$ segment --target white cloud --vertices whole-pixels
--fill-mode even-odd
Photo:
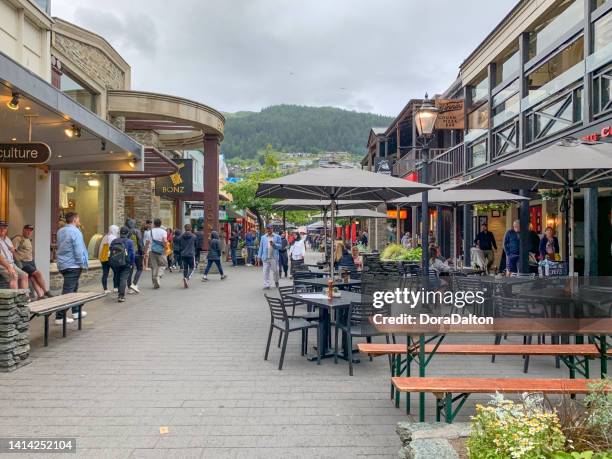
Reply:
[[[53,0],[51,13],[104,36],[132,66],[132,84],[134,89],[163,92],[190,98],[224,111],[253,110],[280,103],[292,103],[308,105],[328,105],[393,115],[399,112],[408,99],[444,91],[457,77],[458,66],[512,7],[514,0],[439,0],[417,1],[395,0],[311,0],[304,2],[285,0],[176,0],[172,2],[161,0],[80,0],[76,6],[74,0]]]

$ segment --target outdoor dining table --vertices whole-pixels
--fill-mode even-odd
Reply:
[[[298,284],[308,285],[320,288],[327,288],[329,279],[313,278],[302,278],[296,281]],[[361,279],[350,279],[346,282],[342,279],[334,279],[333,286],[344,290],[348,289],[353,286],[361,286]]]
[[[342,291],[340,297],[335,297],[329,300],[326,293],[300,293],[287,295],[288,297],[307,304],[309,306],[318,308],[319,312],[319,347],[318,351],[322,359],[334,357],[334,351],[330,348],[331,330],[331,311],[344,310],[351,306],[352,302],[361,302],[361,294],[348,291]],[[351,352],[347,348],[345,340],[343,338],[343,354],[338,356],[346,360],[353,357]],[[317,356],[309,357],[309,360],[317,360]]]
[[[599,340],[598,350],[600,354],[601,370],[601,378],[606,377],[607,373],[608,349],[606,337],[612,334],[612,318],[582,318],[578,319],[556,318],[496,318],[493,324],[477,325],[388,325],[376,326],[377,330],[388,333],[407,334],[407,356],[406,372],[410,377],[410,361],[416,360],[419,367],[419,377],[425,377],[426,368],[433,358],[436,350],[447,335],[457,334],[524,335],[584,335]],[[425,422],[425,393],[419,393],[419,422]],[[425,345],[434,342],[434,347],[427,358],[425,352]],[[400,367],[396,362],[396,372]]]

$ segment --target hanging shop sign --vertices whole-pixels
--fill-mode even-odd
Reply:
[[[445,130],[460,129],[464,129],[464,100],[460,99],[436,99],[436,105],[439,110],[438,116],[436,120],[435,127],[437,129]]]
[[[387,211],[387,218],[392,219],[397,219],[397,210],[393,210],[389,209]],[[407,210],[403,209],[400,209],[400,220],[404,220],[407,219]]]
[[[155,179],[155,194],[158,196],[173,197],[181,197],[187,195],[191,195],[193,192],[193,159],[182,159],[178,160],[174,160],[180,170],[166,177],[159,177]]]
[[[48,162],[51,156],[51,151],[49,146],[46,143],[32,142],[26,143],[0,143],[0,164],[5,165],[15,164],[28,165],[33,165],[44,164]]]
[[[374,168],[374,172],[383,174],[387,175],[391,175],[392,174],[392,170],[390,162],[388,159],[377,157],[375,160]]]
[[[608,141],[612,140],[612,125],[608,126],[604,126],[598,131],[596,131],[584,136],[582,136],[582,140],[589,141],[600,141],[604,140]]]

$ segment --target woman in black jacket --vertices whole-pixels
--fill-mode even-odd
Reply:
[[[207,265],[203,276],[202,281],[208,281],[208,273],[213,263],[217,266],[219,272],[222,280],[227,277],[224,273],[221,264],[221,245],[218,233],[212,230],[208,246]]]

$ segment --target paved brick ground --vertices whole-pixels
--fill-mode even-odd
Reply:
[[[394,424],[407,418],[403,410],[396,410],[389,399],[388,364],[383,357],[356,365],[354,378],[349,377],[347,365],[326,361],[320,366],[307,361],[299,354],[299,336],[291,336],[283,371],[277,371],[279,350],[274,346],[269,362],[263,360],[269,315],[261,289],[260,269],[227,267],[229,278],[221,282],[216,274],[205,285],[195,277],[189,290],[183,290],[179,274],[166,274],[160,290],[152,290],[149,275],[141,283],[142,294],[129,296],[127,303],[119,304],[109,297],[91,305],[82,332],[72,326],[67,338],[61,339],[60,327],[54,327],[49,348],[42,347],[42,321],[32,321],[33,347],[31,364],[11,374],[0,374],[0,437],[25,436],[48,437],[77,437],[78,457],[177,457],[323,457],[396,456],[400,447]],[[439,356],[432,364],[429,374],[521,375],[521,358],[500,358],[494,366],[487,357],[464,360]],[[565,376],[565,370],[556,370],[552,358],[533,360],[530,375]],[[429,398],[428,412],[432,414],[433,399]],[[486,395],[469,401],[487,400]],[[159,434],[165,426],[169,433]],[[470,414],[469,404],[463,413]]]

